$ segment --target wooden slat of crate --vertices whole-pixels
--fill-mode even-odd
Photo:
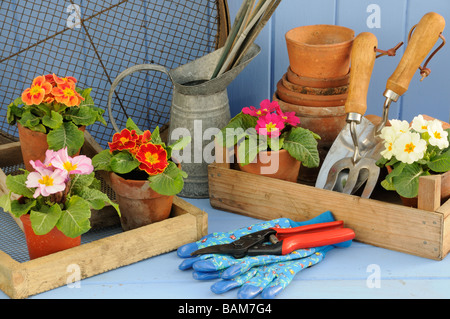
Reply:
[[[68,266],[73,264],[80,267],[82,279],[167,252],[175,250],[180,246],[197,240],[206,235],[208,231],[208,225],[207,214],[196,207],[175,195],[170,218],[162,221],[88,243],[63,251],[21,263],[17,262],[4,252],[0,251],[0,289],[12,298],[25,298],[67,284],[72,273],[68,271]],[[4,167],[21,164],[23,161],[21,155],[19,142],[0,145],[0,167]],[[118,219],[117,214],[107,207],[104,211],[94,212],[90,223],[111,224],[104,218]],[[81,153],[92,156],[102,149],[87,131],[85,134],[85,144]],[[0,168],[0,195],[9,192],[6,186],[4,173]],[[16,219],[17,224],[21,226],[20,220]]]
[[[81,272],[81,280],[119,267],[137,262],[151,257],[177,249],[181,245],[196,241],[207,233],[206,214],[194,206],[177,197],[174,200],[174,206],[171,217],[163,221],[104,238],[63,251],[22,263],[17,262],[8,255],[0,251],[0,289],[12,298],[23,298],[62,286],[71,282],[72,271],[68,268],[71,264],[78,266]]]
[[[428,177],[420,181],[420,194],[428,194],[426,199],[419,198],[420,209],[412,208],[378,200],[368,199],[313,187],[252,174],[229,168],[232,161],[231,152],[216,146],[216,158],[219,163],[214,163],[209,166],[209,180],[210,202],[213,207],[265,220],[269,220],[281,217],[286,217],[297,221],[310,219],[328,210],[332,212],[336,219],[343,219],[346,225],[354,230],[358,241],[377,246],[437,260],[444,258],[450,250],[449,218],[450,210],[449,202],[439,207],[437,198],[440,194],[435,191],[440,183],[440,176]]]

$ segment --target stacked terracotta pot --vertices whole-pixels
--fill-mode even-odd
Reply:
[[[320,135],[319,150],[321,161],[326,157],[328,150],[345,124],[345,103],[349,81],[350,55],[354,37],[354,31],[344,27],[332,25],[312,25],[295,28],[286,33],[286,40],[289,59],[289,67],[277,84],[274,100],[278,101],[283,111],[294,111],[301,119],[300,125]],[[302,167],[300,177],[302,181],[314,183],[320,168],[308,169]]]

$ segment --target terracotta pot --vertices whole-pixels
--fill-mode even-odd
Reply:
[[[34,259],[54,253],[71,248],[75,247],[80,245],[81,241],[81,236],[73,238],[68,237],[60,231],[55,227],[48,233],[44,235],[36,235],[31,227],[30,214],[21,215],[20,219],[23,225],[30,259]]]
[[[277,84],[277,88],[276,92],[279,98],[285,102],[304,106],[327,107],[332,107],[345,105],[345,102],[347,98],[347,93],[332,95],[318,95],[302,94],[297,92],[291,91],[284,86],[281,79]]]
[[[239,163],[239,159],[236,155],[238,161],[239,169],[245,172],[279,179],[293,182],[297,182],[301,162],[292,157],[286,150],[283,149],[279,151],[268,151],[260,152],[254,162],[248,164],[243,166]],[[237,154],[237,146],[235,146],[235,154]]]
[[[333,25],[311,25],[294,28],[288,31],[285,35],[291,70],[300,76],[315,78],[333,78],[345,76],[349,72],[350,62],[350,55],[353,42],[355,35],[353,30],[345,27]]]
[[[121,224],[124,231],[133,229],[163,220],[169,217],[171,211],[173,200],[173,196],[162,195],[156,192],[151,189],[147,180],[138,180],[126,179],[112,172],[109,175],[112,189],[114,190],[121,213]]]
[[[338,135],[346,123],[346,119],[345,106],[333,107],[311,107],[298,105],[287,103],[279,99],[275,93],[272,100],[278,102],[282,111],[289,112],[294,112],[300,119],[300,126],[310,130],[318,134],[322,138],[316,142],[318,142],[318,148],[320,160],[321,164],[327,155],[328,151]],[[311,168],[301,167],[302,172],[299,176],[299,180],[306,182],[315,182],[321,166],[317,168]]]
[[[350,72],[348,72],[345,76],[333,78],[315,78],[303,77],[296,74],[292,71],[290,67],[289,67],[286,74],[287,80],[292,83],[299,85],[317,88],[326,88],[343,86],[349,84]]]
[[[296,84],[288,81],[287,74],[284,74],[281,80],[284,87],[290,91],[302,94],[317,95],[329,95],[346,94],[348,90],[348,84],[346,85],[334,87],[329,87],[319,88],[301,85]]]
[[[30,130],[30,129],[24,127],[18,123],[18,129],[22,155],[25,167],[29,172],[34,170],[29,161],[32,160],[40,160],[43,162],[45,158],[45,153],[48,148],[47,138],[47,134]],[[78,128],[84,132],[85,130],[85,126]],[[79,155],[78,151],[75,155]]]
[[[450,199],[450,171],[445,173],[441,174],[441,204],[442,204],[449,199]],[[407,198],[399,195],[403,205],[405,206],[417,208],[418,206],[418,197],[411,198]],[[386,166],[388,173],[392,173],[392,169],[390,166]]]

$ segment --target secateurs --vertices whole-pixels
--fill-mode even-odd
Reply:
[[[206,254],[227,254],[231,255],[235,258],[242,258],[246,256],[269,255],[284,255],[298,249],[317,247],[336,244],[351,240],[355,238],[355,234],[353,230],[343,227],[343,221],[328,222],[283,229],[277,228],[270,228],[246,235],[231,243],[215,245],[203,248],[193,252],[191,256]]]

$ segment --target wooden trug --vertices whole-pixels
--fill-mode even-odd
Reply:
[[[289,182],[239,171],[232,166],[233,149],[228,150],[216,145],[216,162],[211,164],[208,169],[209,179],[210,201],[211,205],[216,208],[264,220],[269,220],[281,217],[285,217],[297,221],[308,220],[326,211],[331,211],[336,219],[343,220],[346,226],[355,230],[357,241],[430,259],[441,260],[447,255],[450,249],[450,200],[440,205],[440,195],[441,175],[421,177],[418,204],[418,208],[406,207],[400,204],[381,200],[365,199],[355,195],[349,195],[297,183]]]
[[[180,198],[175,196],[171,216],[166,220],[104,238],[63,251],[25,262],[19,263],[4,252],[0,251],[0,289],[11,298],[24,298],[68,284],[72,274],[69,265],[77,265],[81,272],[81,279],[89,277],[126,265],[177,249],[181,245],[196,241],[208,233],[207,214],[196,207]],[[5,167],[22,163],[19,142],[5,144],[0,146],[0,167]],[[102,226],[114,224],[119,222],[117,214],[110,206],[101,211],[93,212],[91,222],[95,226]],[[91,156],[102,149],[86,131],[85,136],[85,145],[81,153]],[[5,184],[6,174],[0,168],[0,195],[9,192]],[[20,221],[16,220],[20,226]]]

